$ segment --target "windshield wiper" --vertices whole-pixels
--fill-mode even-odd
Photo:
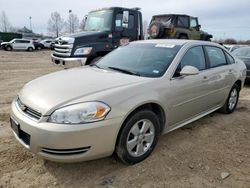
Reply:
[[[101,67],[94,63],[89,65],[92,67],[95,66],[96,67],[100,69],[101,69]]]
[[[119,68],[115,67],[107,67],[110,69],[121,72],[127,74],[133,75],[140,76],[140,74],[136,72],[132,71]]]

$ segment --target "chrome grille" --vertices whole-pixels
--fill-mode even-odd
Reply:
[[[17,104],[21,111],[22,111],[28,116],[34,119],[39,120],[41,118],[42,114],[39,112],[29,107],[22,103],[20,99],[18,97],[17,102]]]
[[[72,54],[71,53],[73,46],[74,39],[72,38],[65,37],[61,37],[57,39],[56,38],[55,45],[55,49],[54,56],[63,57],[68,57]]]

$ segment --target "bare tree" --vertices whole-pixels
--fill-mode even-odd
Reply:
[[[79,27],[79,20],[76,14],[74,14],[71,12],[69,12],[69,17],[67,22],[67,26],[69,31],[69,33],[73,33],[76,32],[76,31]]]
[[[54,12],[50,14],[52,15],[51,16],[49,20],[48,21],[48,28],[47,28],[49,32],[57,37],[58,37],[62,30],[64,26],[64,21],[60,14],[58,12]]]
[[[0,30],[4,31],[2,32],[7,32],[12,30],[12,27],[5,12],[3,11],[2,11],[0,19]]]

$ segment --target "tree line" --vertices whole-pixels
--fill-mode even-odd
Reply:
[[[71,9],[69,12],[69,16],[65,21],[58,12],[52,12],[49,19],[48,18],[47,27],[48,34],[53,35],[51,36],[57,37],[62,34],[65,33],[74,33],[78,31],[80,31],[84,29],[85,22],[85,18],[83,18],[80,22],[77,15],[72,13]],[[17,32],[20,28],[13,27],[4,11],[2,11],[0,15],[0,31],[3,32]]]

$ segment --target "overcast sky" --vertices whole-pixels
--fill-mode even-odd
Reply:
[[[68,16],[68,10],[70,9],[78,16],[80,20],[90,11],[98,8],[114,6],[121,6],[130,8],[133,7],[140,7],[143,15],[143,20],[147,20],[149,22],[152,15],[159,14],[177,13],[186,14],[199,17],[199,21],[203,30],[207,31],[213,35],[215,39],[226,38],[234,38],[240,40],[245,40],[250,39],[250,0],[14,0],[0,0],[0,11],[5,11],[11,24],[15,27],[21,27],[25,26],[29,28],[29,17],[32,16],[32,23],[33,31],[39,33],[47,34],[47,23],[51,13],[55,11],[59,12],[64,19],[66,20]]]

